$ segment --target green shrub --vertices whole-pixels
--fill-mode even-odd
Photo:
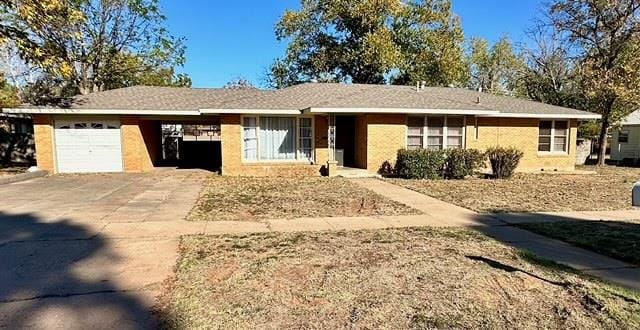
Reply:
[[[402,149],[398,151],[396,166],[396,174],[401,177],[409,179],[435,179],[442,178],[446,159],[446,152],[441,150],[425,150],[427,149],[411,150]]]
[[[445,177],[451,179],[463,179],[468,176],[472,175],[483,166],[486,158],[484,153],[475,149],[449,149],[447,152],[447,157],[445,169]]]
[[[489,159],[494,176],[499,179],[508,178],[512,176],[520,161],[524,154],[523,152],[515,148],[492,147],[487,150],[486,154]]]

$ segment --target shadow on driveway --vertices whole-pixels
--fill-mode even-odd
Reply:
[[[54,222],[46,222],[31,214],[9,214],[0,212],[0,327],[13,328],[91,328],[97,325],[101,328],[133,329],[153,327],[155,320],[150,313],[154,297],[148,292],[123,290],[114,279],[115,274],[110,266],[119,262],[121,257],[112,247],[113,243],[86,227],[64,219]]]

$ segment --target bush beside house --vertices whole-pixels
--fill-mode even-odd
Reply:
[[[512,176],[520,161],[524,154],[523,152],[515,148],[510,148],[494,147],[487,150],[486,154],[489,159],[494,176],[499,179],[508,178]]]
[[[495,178],[509,178],[515,171],[523,154],[520,150],[513,148],[506,148],[496,147],[488,149],[486,153],[476,149],[427,150],[427,149],[410,150],[402,149],[398,151],[397,160],[393,171],[395,175],[408,179],[463,179],[474,174],[484,167],[488,158]]]

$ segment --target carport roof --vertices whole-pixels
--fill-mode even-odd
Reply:
[[[233,113],[243,114],[258,113],[280,114],[321,113],[436,113],[507,117],[564,118],[598,119],[598,115],[578,110],[507,96],[499,96],[461,88],[429,87],[418,90],[414,87],[402,86],[326,83],[306,83],[274,91],[251,89],[209,89],[138,86],[74,97],[60,105],[43,107],[25,106],[7,111],[19,113],[54,113],[77,114],[89,113],[120,114],[192,114],[190,115]]]

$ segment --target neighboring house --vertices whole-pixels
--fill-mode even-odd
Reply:
[[[23,114],[9,114],[0,112],[0,166],[29,166],[35,164],[35,149],[33,131],[33,125],[30,116]]]
[[[175,137],[185,136],[183,132],[171,133],[171,129],[190,125],[196,129],[189,135],[202,136],[199,127],[210,127],[204,135],[214,137],[178,153],[185,159],[206,159],[219,162],[223,175],[306,175],[335,174],[335,163],[376,173],[384,162],[394,163],[397,151],[403,148],[473,148],[484,149],[494,146],[514,146],[525,152],[518,171],[574,170],[576,156],[575,147],[578,120],[600,118],[596,114],[509,97],[484,94],[465,89],[374,85],[307,83],[275,91],[215,89],[193,89],[158,87],[133,87],[80,96],[59,107],[24,107],[7,110],[13,113],[34,114],[38,167],[53,172],[144,172],[169,162],[165,155],[176,155]]]
[[[618,162],[630,162],[635,163],[640,157],[640,110],[638,110],[626,117],[621,123],[619,127],[612,129],[611,159]]]

